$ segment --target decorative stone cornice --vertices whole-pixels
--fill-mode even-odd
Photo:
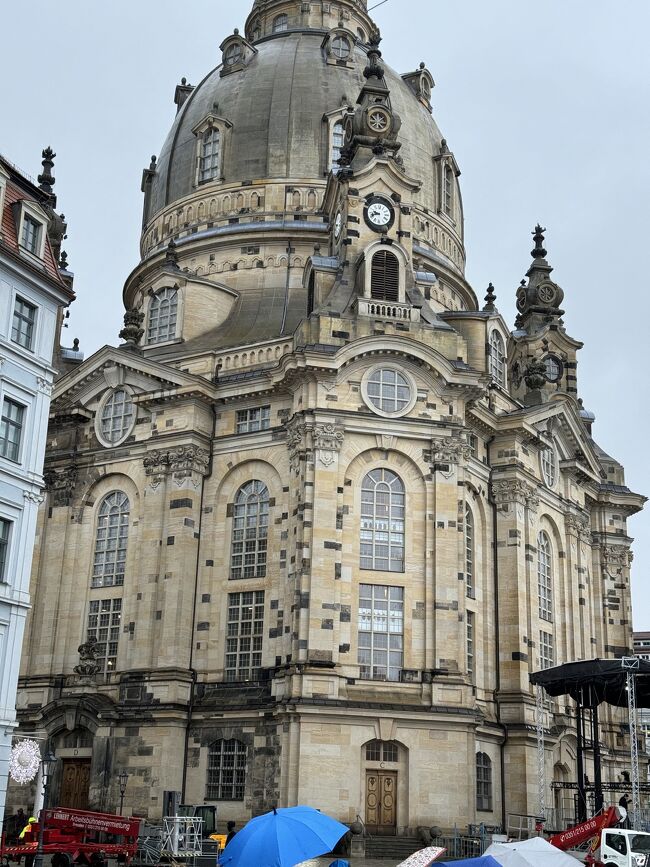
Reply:
[[[324,466],[330,466],[335,460],[337,455],[341,448],[344,437],[344,432],[343,428],[333,423],[327,423],[323,424],[316,424],[314,428],[313,439],[318,458]]]
[[[184,477],[193,473],[205,475],[208,470],[210,456],[207,450],[195,445],[178,446],[168,450],[155,450],[147,454],[142,461],[147,475],[158,477],[168,474],[172,474]]]
[[[520,479],[506,479],[493,482],[492,487],[492,494],[495,501],[498,506],[506,506],[512,503],[523,505],[528,505],[532,511],[536,511],[539,504],[539,500],[536,489],[531,485]]]
[[[57,507],[70,505],[77,481],[77,469],[76,465],[72,464],[60,470],[48,470],[44,474],[45,489],[50,496],[51,505]]]

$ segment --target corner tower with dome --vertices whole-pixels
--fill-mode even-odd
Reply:
[[[129,773],[124,806],[154,820],[162,814],[164,792],[179,792],[183,803],[218,805],[219,819],[242,821],[275,805],[310,804],[350,824],[359,816],[372,835],[415,835],[419,827],[501,826],[507,813],[534,814],[538,806],[538,766],[530,672],[564,661],[632,654],[627,518],[644,505],[625,485],[622,467],[593,441],[593,417],[580,403],[576,359],[581,344],[565,332],[561,288],[551,280],[542,227],[535,229],[533,261],[517,293],[519,316],[512,333],[498,310],[492,286],[481,303],[466,280],[459,167],[431,114],[432,75],[424,64],[398,75],[385,64],[365,0],[256,0],[243,30],[223,38],[217,65],[196,87],[183,80],[175,91],[176,118],[162,150],[143,173],[144,215],[140,262],[125,283],[122,340],[63,373],[53,394],[44,503],[40,513],[19,703],[21,730],[44,732],[59,759],[51,788],[57,804],[112,809],[119,803],[118,772]],[[560,817],[567,804],[549,785],[577,777],[572,709],[557,700],[544,706],[547,804]],[[601,718],[605,773],[613,780],[629,757],[618,715]]]

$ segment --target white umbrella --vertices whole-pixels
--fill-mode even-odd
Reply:
[[[527,840],[510,843],[494,843],[486,850],[485,855],[490,855],[494,858],[504,867],[577,867],[579,860],[555,847],[542,837],[535,837]]]
[[[420,850],[414,853],[396,867],[429,867],[442,854],[447,850],[445,848],[432,846]]]

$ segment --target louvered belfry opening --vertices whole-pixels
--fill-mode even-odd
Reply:
[[[371,272],[371,297],[374,299],[395,302],[399,301],[399,262],[397,257],[389,251],[379,251],[372,257]]]

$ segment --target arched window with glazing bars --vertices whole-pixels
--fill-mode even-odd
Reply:
[[[269,508],[269,495],[267,487],[261,481],[251,480],[239,488],[234,500],[231,545],[230,579],[265,577],[267,564],[267,551]]]
[[[129,498],[122,491],[114,491],[104,497],[98,509],[92,580],[92,587],[120,586],[124,584],[130,510]]]
[[[400,477],[388,469],[379,468],[371,471],[363,479],[361,493],[361,553],[360,562],[361,568],[381,571],[400,572],[404,571],[405,529],[405,492],[404,485]]]
[[[542,531],[538,533],[537,544],[537,567],[538,587],[539,615],[541,619],[551,622],[553,619],[553,586],[552,563],[552,553],[551,542],[546,532]]]
[[[475,528],[473,515],[469,505],[466,505],[465,514],[465,523],[464,527],[465,533],[465,569],[466,591],[467,596],[475,599]]]

